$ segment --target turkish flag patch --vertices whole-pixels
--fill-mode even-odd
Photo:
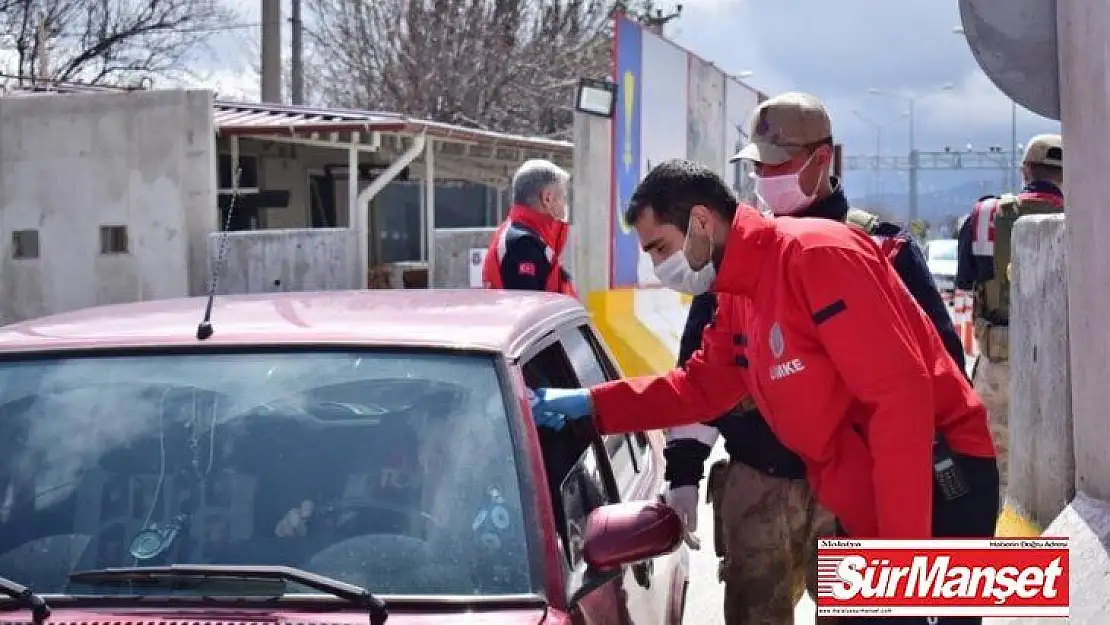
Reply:
[[[523,275],[535,277],[536,275],[536,266],[534,262],[528,261],[521,261],[518,266],[518,274]]]

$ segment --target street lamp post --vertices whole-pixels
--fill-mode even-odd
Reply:
[[[932,91],[914,96],[906,96],[899,94],[885,92],[874,87],[868,90],[872,95],[884,95],[897,98],[906,102],[908,106],[909,130],[909,156],[908,207],[908,221],[911,222],[917,218],[918,209],[918,155],[915,142],[915,105],[918,100],[945,91],[951,91],[955,86],[951,83],[947,83]]]
[[[1017,186],[1017,172],[1019,164],[1017,129],[1017,102],[1009,97],[1011,110],[1010,131],[1010,165],[1007,177],[1007,183],[1010,191],[1016,190]],[[965,35],[965,29],[961,26],[954,26],[953,33],[961,36]]]
[[[856,108],[851,111],[858,119],[872,128],[876,134],[876,144],[875,153],[876,157],[874,170],[875,172],[873,183],[874,187],[872,191],[872,196],[876,198],[882,193],[881,173],[882,167],[882,142],[883,132],[886,127],[900,121],[908,116],[909,112],[904,112],[896,118],[881,123],[873,121]]]

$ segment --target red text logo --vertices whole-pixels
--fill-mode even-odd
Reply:
[[[1069,566],[1067,538],[1031,538],[1027,539],[923,540],[878,540],[820,539],[818,546],[818,616],[877,616],[1067,617],[1069,613]]]

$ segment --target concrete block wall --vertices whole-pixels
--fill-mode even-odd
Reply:
[[[1110,313],[1110,291],[1102,287],[1110,283],[1110,247],[1106,243],[1106,233],[1110,231],[1110,178],[1105,173],[1107,162],[1106,142],[1110,134],[1110,50],[1105,43],[1110,37],[1110,3],[1085,0],[1059,0],[1056,4],[1060,69],[1061,117],[1066,154],[1065,171],[1068,305],[1072,406],[1075,432],[1076,488],[1093,497],[1110,502],[1110,456],[1105,447],[1110,438],[1110,387],[1104,376],[1110,369],[1110,333],[1106,329]]]
[[[461,228],[459,229],[441,229],[436,231],[435,243],[436,247],[435,264],[433,276],[433,284],[435,288],[470,288],[470,253],[472,249],[487,250],[494,228]]]
[[[571,231],[564,258],[571,270],[578,292],[585,298],[589,293],[607,291],[610,285],[610,272],[612,180],[611,164],[611,119],[577,113],[574,120],[573,137],[575,148],[572,181]]]
[[[220,294],[360,289],[364,287],[362,273],[358,271],[358,238],[354,230],[344,228],[319,229],[262,230],[245,232],[213,233],[207,237],[208,267],[215,268],[222,244],[227,246],[226,260],[222,268],[218,290]]]
[[[68,95],[58,94],[0,98],[0,287],[6,295],[0,302],[0,323],[103,304],[178,297],[202,292],[204,283],[204,236],[216,228],[215,155],[210,93],[202,91],[141,92]],[[102,254],[100,229],[105,226],[126,227],[127,251]],[[14,258],[13,231],[33,231],[38,240],[38,258]]]
[[[1012,373],[1010,412],[1010,482],[1007,495],[1007,515],[1017,515],[1037,528],[1046,527],[1065,507],[1075,493],[1075,464],[1068,361],[1065,219],[1063,215],[1039,215],[1020,218],[1014,227],[1013,243],[1010,345],[1010,361]],[[1020,529],[1002,528],[1003,533],[1022,533]]]

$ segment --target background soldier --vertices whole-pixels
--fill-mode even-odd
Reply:
[[[1008,360],[1008,331],[1010,296],[1009,268],[1011,257],[1011,234],[1014,223],[1021,215],[1063,212],[1064,207],[1062,139],[1060,135],[1037,135],[1028,142],[1021,165],[1024,187],[1020,193],[981,198],[961,225],[958,237],[958,260],[956,288],[974,292],[973,316],[980,355],[973,374],[974,387],[984,401],[990,417],[992,433],[998,456],[1003,495],[1008,477],[1008,423],[1010,368]]]

